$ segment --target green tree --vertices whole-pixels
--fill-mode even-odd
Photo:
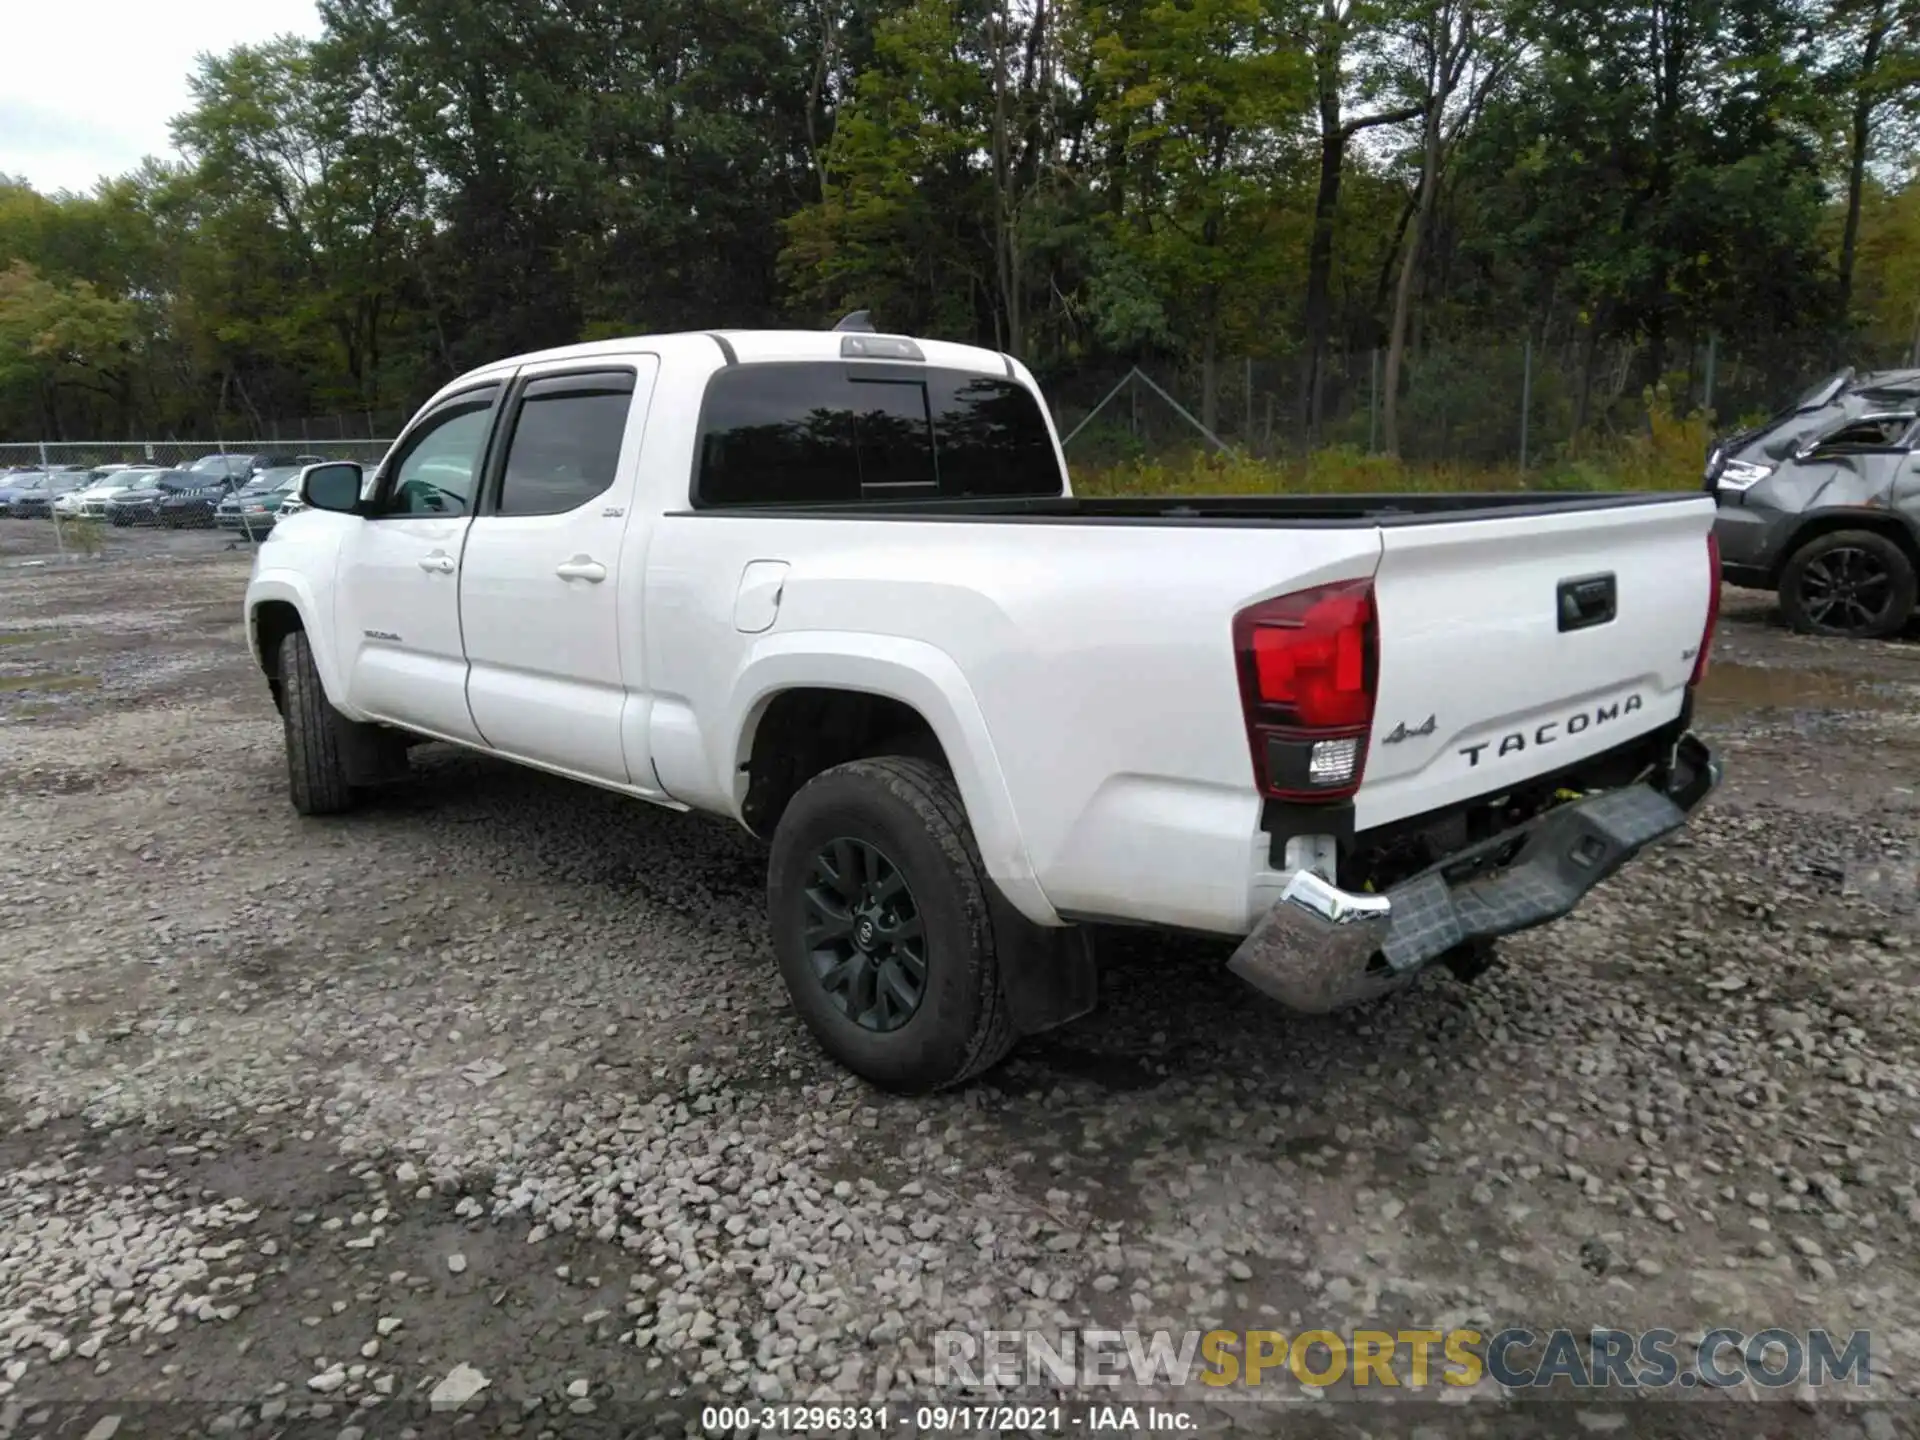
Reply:
[[[872,62],[837,115],[833,138],[821,161],[821,198],[788,221],[785,270],[796,298],[817,316],[855,307],[872,307],[893,326],[928,324],[1025,356],[1034,351],[1030,308],[1055,290],[1046,282],[1074,226],[1076,182],[1062,179],[1062,136],[1074,103],[1059,81],[1064,56],[1057,9],[1047,0],[1017,12],[1006,0],[919,0],[877,23]]]
[[[1726,338],[1798,336],[1820,331],[1832,321],[1831,263],[1819,239],[1826,184],[1816,140],[1826,115],[1798,40],[1801,18],[1789,0],[1569,0],[1566,5],[1521,10],[1530,57],[1511,94],[1496,98],[1466,149],[1461,206],[1472,205],[1480,220],[1468,244],[1475,255],[1503,265],[1535,318],[1555,310],[1578,325],[1581,357],[1573,401],[1575,426],[1587,425],[1602,343],[1615,340],[1639,346],[1635,390],[1664,376],[1676,336],[1692,341],[1716,330]]]
[[[923,327],[933,332],[976,336],[983,298],[997,284],[994,247],[980,243],[992,234],[996,218],[992,171],[988,163],[991,99],[989,79],[967,53],[960,15],[946,0],[921,0],[877,27],[874,65],[860,77],[822,158],[821,198],[788,220],[785,266],[796,299],[819,318],[850,308],[872,308],[890,328]]]
[[[214,326],[243,394],[251,371],[284,403],[304,389],[322,404],[364,408],[385,403],[389,381],[383,371],[420,235],[419,214],[426,180],[417,159],[383,127],[393,117],[360,69],[333,47],[319,57],[305,42],[289,38],[204,59],[192,85],[196,105],[175,123],[175,140],[192,164],[191,193],[177,196],[216,243],[201,278],[225,285],[201,291],[218,316]]]
[[[1506,18],[1490,0],[1420,0],[1405,13],[1401,89],[1420,116],[1418,174],[1394,297],[1383,379],[1381,416],[1383,448],[1389,455],[1399,452],[1398,401],[1415,282],[1422,248],[1432,224],[1446,163],[1462,134],[1477,117],[1509,61]]]
[[[1275,193],[1299,162],[1297,127],[1314,79],[1301,55],[1287,46],[1273,12],[1258,0],[1109,0],[1091,10],[1092,64],[1088,80],[1117,165],[1101,182],[1121,187],[1112,239],[1164,299],[1167,328],[1201,358],[1202,421],[1211,431],[1218,425],[1219,361],[1225,339],[1252,340],[1245,326],[1278,276],[1285,251],[1276,241]]]
[[[70,390],[89,392],[122,409],[126,406],[129,354],[134,343],[134,310],[127,302],[101,296],[86,279],[59,283],[38,274],[30,264],[15,258],[0,275],[0,391],[26,392],[37,406],[45,434],[54,439],[62,438],[63,395]]]
[[[1314,0],[407,0],[323,0],[323,33],[202,58],[174,156],[75,196],[0,181],[0,264],[11,278],[0,428],[226,434],[325,409],[404,407],[459,369],[510,353],[607,334],[805,321],[870,307],[885,327],[973,340],[1018,353],[1054,382],[1142,361],[1198,384],[1202,418],[1218,429],[1228,357],[1295,355],[1301,433],[1356,436],[1352,356],[1387,345],[1391,446],[1499,455],[1511,430],[1520,335],[1552,357],[1532,392],[1562,437],[1636,416],[1639,391],[1715,335],[1749,392],[1765,356],[1783,385],[1828,361],[1847,335],[1904,350],[1920,322],[1903,245],[1911,244],[1916,9],[1906,0]]]
[[[1858,284],[1854,297],[1871,321],[1865,334],[1880,350],[1904,353],[1907,364],[1920,366],[1920,172],[1909,172],[1898,185],[1883,188],[1869,181],[1863,196],[1858,254]]]
[[[1384,60],[1385,24],[1391,12],[1384,0],[1322,0],[1304,16],[1302,44],[1312,61],[1319,158],[1302,312],[1306,355],[1300,383],[1300,411],[1309,443],[1320,434],[1325,393],[1325,366],[1331,319],[1331,290],[1335,256],[1335,232],[1349,150],[1357,138],[1373,129],[1403,124],[1421,117],[1424,100],[1394,102],[1382,97],[1389,80]]]
[[[1834,0],[1829,17],[1829,43],[1838,53],[1825,78],[1838,84],[1844,105],[1846,172],[1843,228],[1837,264],[1838,306],[1843,319],[1850,314],[1862,204],[1868,165],[1885,124],[1896,117],[1920,112],[1920,8],[1900,0]]]

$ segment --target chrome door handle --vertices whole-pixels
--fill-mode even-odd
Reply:
[[[604,565],[584,555],[576,555],[571,559],[558,565],[555,572],[558,577],[567,580],[579,579],[598,584],[605,579],[607,572]]]
[[[431,573],[451,574],[456,568],[455,561],[443,552],[436,551],[420,559],[419,564],[422,569]]]

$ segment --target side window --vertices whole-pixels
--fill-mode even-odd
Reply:
[[[612,487],[632,400],[634,377],[629,371],[552,377],[531,381],[524,390],[506,453],[498,512],[502,516],[557,515],[580,507]]]
[[[1818,447],[1819,451],[1870,449],[1884,449],[1897,445],[1913,423],[1914,416],[1906,414],[1888,414],[1866,417],[1844,424],[1820,440]]]
[[[476,475],[485,445],[496,389],[490,388],[454,397],[406,437],[389,462],[380,515],[387,517],[460,515],[470,510]]]

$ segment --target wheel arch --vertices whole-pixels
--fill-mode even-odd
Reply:
[[[1850,530],[1868,531],[1882,535],[1899,545],[1916,570],[1920,572],[1920,535],[1913,524],[1893,510],[1871,507],[1830,507],[1809,512],[1780,547],[1772,568],[1771,582],[1776,589],[1784,579],[1786,568],[1795,554],[1811,542],[1828,534]]]
[[[883,636],[810,632],[770,638],[752,653],[738,675],[728,707],[720,791],[733,796],[740,820],[757,834],[768,834],[787,798],[816,773],[846,760],[872,756],[872,743],[900,736],[932,745],[917,758],[937,758],[952,773],[989,876],[1019,913],[1044,926],[1062,924],[1034,876],[1011,795],[981,708],[955,660],[926,642]],[[791,740],[817,737],[809,723],[824,715],[838,721],[840,730],[793,754]],[[766,788],[756,800],[755,778]],[[861,753],[842,753],[850,741]]]
[[[345,693],[323,630],[315,628],[314,618],[319,612],[314,596],[301,578],[290,576],[262,576],[249,585],[246,602],[246,616],[249,647],[270,688],[277,708],[283,701],[278,666],[278,650],[288,635],[297,631],[307,632],[316,668],[328,701],[345,714],[349,713],[341,702]]]

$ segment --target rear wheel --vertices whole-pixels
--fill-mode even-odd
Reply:
[[[1885,638],[1901,632],[1914,612],[1917,580],[1914,563],[1898,543],[1876,532],[1847,530],[1817,536],[1792,554],[1781,573],[1780,594],[1783,614],[1797,632],[1865,639]]]
[[[355,798],[342,758],[341,720],[325,696],[305,631],[295,630],[282,641],[279,654],[283,720],[291,802],[301,815],[334,815],[350,808]]]
[[[927,760],[891,756],[842,764],[815,777],[791,800],[773,836],[769,868],[769,910],[774,946],[785,984],[802,1018],[828,1053],[850,1070],[888,1089],[917,1094],[957,1084],[991,1067],[1011,1049],[1015,1035],[1001,980],[984,868],[952,776]]]

